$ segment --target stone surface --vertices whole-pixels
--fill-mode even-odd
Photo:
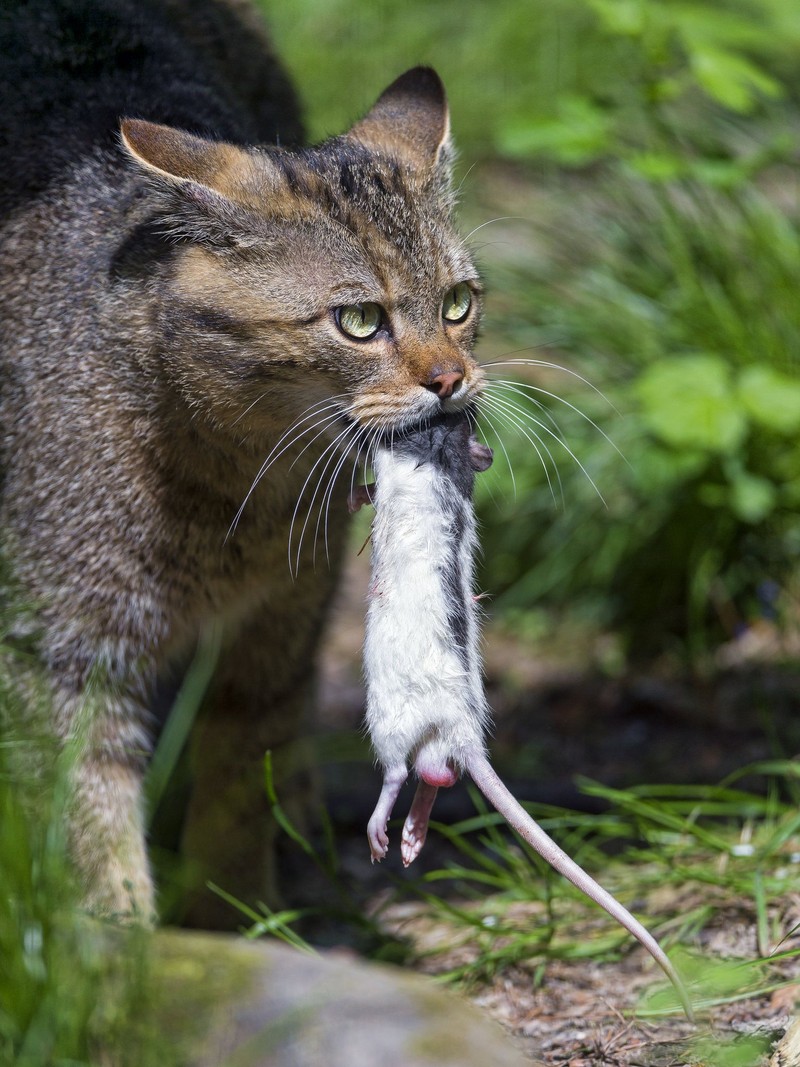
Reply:
[[[163,930],[153,936],[151,964],[153,1022],[187,1067],[458,1067],[530,1067],[531,1061],[516,1050],[502,1030],[475,1008],[422,976],[360,961],[349,953],[307,954],[275,942],[250,942],[232,936]]]

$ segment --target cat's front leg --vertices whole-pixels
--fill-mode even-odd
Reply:
[[[155,921],[154,889],[145,846],[145,822],[142,787],[146,758],[147,738],[141,726],[144,715],[137,703],[121,692],[98,690],[78,696],[56,695],[60,741],[69,781],[67,823],[68,847],[81,890],[83,907],[92,914],[122,921],[149,924]]]

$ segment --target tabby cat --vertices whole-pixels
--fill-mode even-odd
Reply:
[[[468,405],[483,382],[471,353],[479,317],[480,285],[468,252],[452,226],[451,145],[444,92],[436,73],[421,67],[400,76],[346,134],[303,149],[295,97],[255,13],[241,0],[4,0],[0,21],[0,211],[0,454],[2,549],[9,575],[6,596],[35,607],[37,660],[46,675],[59,743],[83,731],[67,835],[88,908],[99,914],[150,918],[155,910],[145,845],[142,778],[152,745],[159,688],[184,667],[210,624],[224,633],[216,680],[192,744],[192,788],[181,845],[198,887],[210,878],[244,899],[259,898],[270,881],[272,838],[262,783],[265,748],[280,753],[307,731],[315,650],[341,559],[353,466],[382,432]],[[226,906],[198,888],[188,921],[215,927],[237,921]]]

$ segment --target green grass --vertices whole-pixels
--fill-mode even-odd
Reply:
[[[685,665],[707,662],[719,644],[764,619],[779,630],[796,629],[800,402],[796,355],[800,348],[800,312],[795,290],[800,263],[800,217],[754,189],[715,192],[695,183],[658,186],[620,176],[545,197],[547,219],[517,226],[517,243],[484,250],[489,284],[503,295],[488,361],[512,360],[489,368],[492,376],[520,383],[497,387],[496,399],[486,401],[488,439],[496,448],[495,469],[477,481],[485,550],[481,586],[492,593],[494,612],[546,611],[551,622],[565,615],[620,634],[627,657],[644,661],[668,653]],[[514,362],[518,359],[543,362],[541,367]]]
[[[682,4],[664,4],[656,0],[542,0],[534,6],[518,0],[500,0],[489,8],[480,0],[410,0],[401,6],[388,0],[305,0],[291,6],[261,0],[279,48],[305,99],[313,138],[339,133],[361,114],[394,76],[419,63],[433,65],[443,76],[453,103],[454,133],[469,156],[487,155],[577,167],[616,157],[645,173],[679,174],[683,162],[673,148],[677,136],[705,175],[729,179],[744,176],[770,156],[792,153],[780,108],[796,88],[796,59],[800,28],[793,0],[695,0]],[[749,144],[740,131],[744,121],[760,123],[760,138]]]
[[[800,838],[800,765],[777,759],[748,767],[717,786],[650,786],[617,791],[586,781],[584,791],[610,805],[601,816],[538,807],[532,812],[572,855],[642,917],[675,958],[700,1012],[740,999],[761,996],[789,981],[786,968],[796,952],[778,906],[794,882]],[[43,778],[31,774],[32,742],[12,739],[0,749],[0,878],[0,1062],[22,1067],[87,1067],[108,1062],[116,1067],[178,1064],[181,1053],[163,1042],[163,1017],[150,1002],[151,979],[147,938],[124,942],[124,951],[109,951],[109,932],[81,917],[65,851],[62,813],[68,801],[69,753]],[[462,858],[417,879],[395,883],[395,899],[420,900],[429,920],[448,930],[445,949],[414,950],[449,981],[474,986],[514,967],[525,966],[534,983],[547,980],[547,966],[556,959],[581,963],[616,959],[632,945],[627,934],[556,875],[523,843],[510,836],[476,796],[477,815],[454,826],[434,825]],[[359,929],[369,926],[374,955],[398,959],[395,934],[379,918],[365,919],[339,874],[332,828],[322,855],[288,820],[275,793],[269,758],[265,766],[265,787],[278,820],[295,847],[312,856],[335,894],[316,910]],[[240,911],[246,938],[277,937],[304,951],[312,951],[302,933],[308,910],[274,911],[234,900],[221,886],[217,891]],[[752,961],[704,959],[702,934],[733,911],[748,918],[758,930],[759,954]],[[676,1012],[676,1004],[668,991],[658,990],[639,1005],[643,1019]],[[460,945],[464,951],[456,966],[447,959]],[[9,687],[3,695],[6,708],[16,702]]]
[[[762,996],[796,981],[796,967],[790,974],[784,965],[800,955],[796,930],[786,927],[780,906],[797,880],[800,825],[796,796],[800,765],[787,760],[755,764],[718,786],[648,786],[618,791],[585,781],[583,791],[610,804],[603,815],[589,815],[530,805],[532,813],[575,859],[640,916],[675,959],[699,1014],[734,1000]],[[547,867],[525,843],[508,835],[499,816],[487,812],[476,794],[477,816],[453,826],[434,825],[462,856],[399,890],[424,902],[425,923],[437,925],[435,947],[427,947],[423,931],[417,951],[426,964],[445,979],[474,986],[522,963],[534,982],[546,981],[547,965],[554,960],[597,961],[616,959],[634,945],[629,934]],[[707,958],[703,950],[703,932],[723,926],[732,913],[756,926],[759,953],[752,960]],[[674,995],[668,987],[649,993],[638,1009],[643,1017],[680,1011]],[[736,788],[735,776],[761,779],[764,791]]]
[[[147,956],[145,944],[132,935],[111,951],[104,931],[79,912],[79,897],[66,854],[64,811],[69,807],[69,752],[54,760],[51,744],[31,738],[5,741],[0,748],[0,1007],[0,1064],[18,1067],[93,1067],[107,1063],[120,1067],[169,1067],[173,1061],[141,1019],[143,1006],[147,1003]],[[3,711],[8,711],[9,694],[6,690]]]

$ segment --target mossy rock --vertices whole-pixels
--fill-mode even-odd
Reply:
[[[149,935],[111,934],[128,942],[115,956],[130,983],[132,953],[147,974],[134,1016],[108,1026],[105,1040],[99,1039],[98,1061],[117,1066],[120,1044],[128,1048],[159,1045],[159,1063],[187,1067],[421,1067],[486,1067],[530,1067],[530,1061],[515,1050],[499,1027],[455,995],[436,987],[430,979],[389,967],[362,962],[346,951],[313,956],[274,942],[250,942],[237,936],[161,930]]]

